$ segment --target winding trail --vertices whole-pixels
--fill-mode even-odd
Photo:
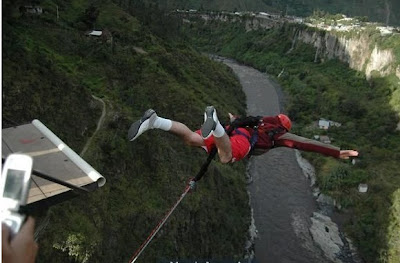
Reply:
[[[104,119],[106,115],[106,105],[104,101],[100,98],[96,97],[97,96],[92,95],[93,98],[98,101],[102,103],[102,113],[98,121],[96,129],[92,136],[89,138],[85,145],[80,154],[81,157],[85,154],[92,141],[92,140],[97,133],[100,129],[104,121]]]
[[[248,188],[251,198],[251,204],[254,214],[255,224],[258,231],[258,237],[255,243],[255,258],[257,263],[269,262],[274,263],[287,263],[291,262],[302,263],[312,263],[331,262],[324,257],[320,248],[314,243],[309,230],[311,224],[310,215],[317,210],[310,186],[310,182],[304,175],[297,162],[294,150],[282,147],[272,150],[265,155],[251,157],[249,167],[250,174],[252,175],[253,181]],[[241,65],[229,59],[223,59],[224,63],[233,69],[240,81],[247,98],[247,114],[252,115],[276,115],[281,111],[280,102],[283,96],[279,96],[280,90],[279,86],[268,79],[267,75],[252,68]]]

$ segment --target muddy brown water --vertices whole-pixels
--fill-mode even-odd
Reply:
[[[249,171],[253,180],[248,187],[250,195],[258,237],[255,242],[255,263],[287,263],[291,262],[302,263],[313,263],[330,262],[323,256],[321,251],[313,241],[308,229],[311,224],[310,217],[314,211],[317,211],[317,206],[310,187],[310,182],[303,174],[297,162],[294,150],[286,148],[276,148],[261,156],[251,157],[249,167]],[[275,115],[281,112],[281,103],[282,99],[280,87],[274,82],[270,80],[266,74],[228,59],[220,59],[231,68],[239,78],[247,98],[248,115]]]

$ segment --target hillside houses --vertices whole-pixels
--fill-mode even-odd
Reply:
[[[87,33],[89,36],[93,36],[98,37],[102,36],[103,32],[100,30],[93,30]]]
[[[321,118],[318,122],[317,124],[320,129],[327,130],[331,127],[340,127],[341,125],[342,124],[334,121],[323,119]],[[331,140],[332,141],[330,137],[326,135],[314,135],[314,139],[322,142],[327,144],[331,144]]]
[[[112,43],[112,35],[110,31],[106,29],[102,30],[94,30],[88,31],[84,34],[87,34],[85,35],[91,38],[96,39],[100,41],[108,42]]]
[[[310,27],[314,27],[328,31],[346,32],[355,31],[362,31],[369,27],[375,27],[376,30],[379,31],[382,36],[400,33],[400,27],[383,26],[379,23],[373,22],[359,21],[358,19],[354,18],[347,17],[343,14],[343,18],[338,20],[322,18],[321,19],[309,18],[305,24]]]
[[[321,129],[328,130],[330,126],[331,127],[333,126],[336,127],[340,127],[341,125],[342,124],[334,121],[324,119],[320,119],[318,122],[318,127]]]
[[[21,6],[19,9],[20,13],[24,14],[28,14],[39,15],[43,14],[43,8],[40,6],[24,5],[26,6]]]

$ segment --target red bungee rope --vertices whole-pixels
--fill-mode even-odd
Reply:
[[[202,166],[200,170],[194,178],[190,180],[181,196],[171,209],[167,212],[163,219],[162,219],[152,231],[151,233],[144,242],[133,255],[128,263],[134,263],[138,258],[151,241],[168,219],[169,217],[191,189],[194,189],[196,182],[200,180],[203,177],[207,170],[209,165],[217,153],[217,149],[218,148],[214,147],[209,154],[206,161]],[[226,132],[229,136],[231,134],[234,128],[232,124]]]
[[[184,191],[178,200],[172,208],[168,211],[164,217],[153,230],[146,240],[144,242],[138,249],[131,258],[129,262],[134,263],[147,246],[165,223],[169,217],[180,203],[189,191],[192,189],[191,182],[195,181],[191,180],[186,187]]]

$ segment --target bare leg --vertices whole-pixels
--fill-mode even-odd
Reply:
[[[128,140],[133,141],[137,138],[143,133],[150,129],[159,129],[170,132],[180,137],[187,145],[195,147],[200,147],[205,146],[204,140],[202,136],[188,128],[186,125],[180,122],[174,121],[157,116],[154,110],[150,109],[146,111],[141,119],[133,123],[129,129],[128,134]],[[215,142],[221,162],[224,163],[230,162],[232,158],[232,153],[230,140],[224,129],[219,122],[217,118],[216,120],[218,123],[217,127],[218,131],[217,135],[215,131],[211,130],[209,132],[213,132]],[[213,129],[216,127],[212,127]]]
[[[203,138],[197,133],[191,130],[184,124],[176,121],[172,121],[172,125],[170,130],[168,131],[174,134],[179,136],[187,145],[197,147],[205,146]]]
[[[227,163],[231,161],[232,159],[232,152],[230,140],[227,134],[226,133],[221,137],[214,137],[217,149],[218,149],[218,153],[221,163]]]
[[[215,144],[218,150],[218,154],[221,162],[226,164],[232,160],[232,152],[230,139],[226,133],[224,127],[220,124],[215,108],[212,106],[207,106],[204,113],[204,122],[201,128],[201,133],[203,138],[207,138],[212,135],[214,136]]]
[[[185,124],[178,122],[172,120],[172,125],[169,131],[174,134],[179,136],[187,145],[192,146],[198,147],[205,146],[204,140],[198,133],[194,132],[188,128]],[[225,134],[221,137],[214,137],[216,146],[218,150],[218,154],[221,162],[226,163],[230,162],[232,158],[232,153],[230,140],[227,134]]]

